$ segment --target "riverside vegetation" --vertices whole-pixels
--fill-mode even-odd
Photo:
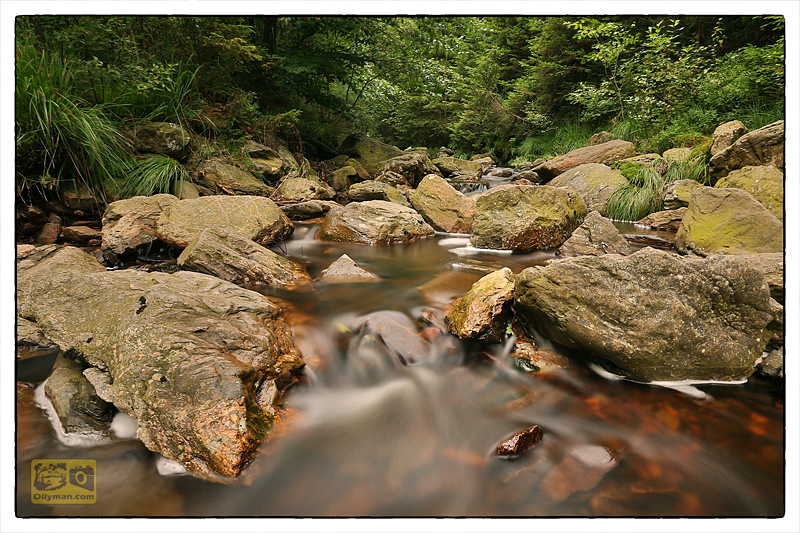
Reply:
[[[521,368],[546,381],[579,367],[641,383],[716,382],[743,383],[755,375],[767,376],[776,392],[783,381],[783,23],[780,17],[593,18],[21,17],[16,24],[17,364],[59,354],[44,390],[63,432],[112,436],[112,419],[121,412],[135,420],[138,440],[199,479],[227,484],[246,474],[266,437],[286,414],[285,394],[325,377],[333,363],[319,355],[346,345],[355,384],[371,385],[401,370],[463,353],[500,373]],[[510,258],[504,263],[458,262],[418,286],[429,299],[416,321],[363,308],[355,325],[340,320],[318,347],[300,308],[341,284],[360,294],[391,294],[408,273],[375,272],[351,258],[366,246],[404,250],[431,239],[463,243],[453,253]],[[537,470],[531,485],[546,487],[551,507],[518,508],[513,513],[565,513],[571,496],[592,489],[622,462],[626,447],[607,443],[575,451],[585,473],[563,462]],[[525,457],[525,448],[545,446],[551,426],[530,425],[496,437],[497,456]],[[627,514],[606,491],[577,513]],[[302,242],[323,243],[340,258],[321,270]],[[458,292],[430,298],[441,276],[458,280]],[[620,234],[623,221],[653,229],[646,235]],[[519,407],[541,398],[526,384]],[[413,255],[392,260],[413,272]],[[490,506],[483,514],[513,512]]]

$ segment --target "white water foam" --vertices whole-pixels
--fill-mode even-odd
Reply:
[[[137,420],[122,412],[116,413],[110,426],[110,428],[116,438],[121,439],[133,439],[137,438],[137,431],[138,425]]]
[[[468,244],[469,240],[469,236],[463,236],[461,235],[457,236],[453,236],[451,233],[446,235],[452,235],[448,238],[444,238],[438,241],[439,246],[464,246]]]
[[[486,253],[493,254],[497,254],[504,255],[513,253],[513,250],[490,249],[482,248],[476,248],[468,245],[464,247],[454,248],[448,250],[449,252],[454,253],[458,255],[474,255]]]
[[[177,475],[183,475],[188,473],[185,467],[176,461],[158,455],[156,459],[156,467],[159,474],[164,476]]]

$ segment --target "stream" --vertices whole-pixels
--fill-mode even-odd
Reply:
[[[538,343],[571,359],[570,368],[540,373],[517,365],[509,354],[512,344],[480,345],[435,332],[445,306],[468,291],[472,283],[488,272],[506,266],[515,273],[553,258],[553,252],[514,254],[470,249],[465,236],[438,235],[409,245],[371,246],[317,242],[315,223],[297,223],[293,237],[274,249],[305,265],[313,278],[344,253],[381,279],[377,282],[330,284],[317,281],[303,290],[259,289],[282,306],[308,364],[302,381],[289,389],[277,425],[243,478],[230,485],[213,484],[179,473],[135,439],[123,414],[115,422],[115,437],[101,441],[60,439],[36,404],[18,405],[17,516],[243,516],[248,517],[469,516],[679,516],[770,517],[784,514],[784,392],[779,384],[755,375],[745,384],[699,384],[674,387],[618,380],[582,361],[580,355],[540,338]],[[30,460],[43,457],[96,459],[98,502],[93,505],[33,505],[30,498]],[[536,423],[543,429],[542,442],[511,459],[493,455],[499,442]],[[390,320],[406,332],[431,339],[428,352],[417,358],[402,358],[402,338],[374,326]],[[18,379],[37,387],[48,376],[53,354],[18,362]],[[669,235],[619,223],[621,233]]]

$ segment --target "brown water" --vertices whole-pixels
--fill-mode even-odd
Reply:
[[[381,282],[331,285],[315,282],[309,290],[269,290],[264,293],[281,302],[308,363],[305,382],[291,388],[278,426],[242,480],[229,486],[203,482],[186,475],[160,475],[157,457],[136,440],[120,438],[91,446],[62,445],[37,406],[18,407],[17,515],[24,516],[702,516],[770,517],[784,515],[783,388],[758,376],[738,385],[702,385],[682,390],[612,379],[582,362],[579,354],[552,347],[571,358],[572,367],[543,375],[518,367],[508,355],[508,345],[483,346],[440,334],[425,351],[408,355],[409,337],[424,331],[429,338],[447,303],[460,296],[486,271],[508,265],[515,273],[553,257],[552,253],[512,254],[467,250],[466,240],[439,235],[413,244],[377,247],[324,243],[313,240],[316,225],[298,225],[294,237],[283,246],[288,256],[305,263],[314,277],[345,252]],[[31,458],[80,458],[96,459],[99,502],[94,505],[32,505],[29,499]],[[543,429],[543,441],[514,459],[494,457],[494,449],[502,440],[536,423]],[[43,357],[20,364],[18,379],[36,384],[46,378],[53,357]],[[398,338],[375,326],[390,319],[402,326]],[[641,230],[621,225],[623,234]]]

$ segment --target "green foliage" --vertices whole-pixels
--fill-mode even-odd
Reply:
[[[187,177],[187,173],[184,167],[176,160],[163,155],[150,155],[133,162],[129,176],[121,185],[119,191],[119,197],[124,198],[136,196],[150,196],[160,193],[170,193],[174,184],[180,186]]]
[[[59,187],[62,181],[80,180],[102,195],[105,184],[124,174],[129,160],[127,142],[100,106],[91,106],[71,93],[73,78],[69,62],[56,53],[48,53],[35,47],[29,34],[23,32],[16,45],[16,103],[15,112],[17,171],[22,178],[18,184],[21,191],[35,189],[42,194]],[[39,177],[30,177],[33,173]]]

